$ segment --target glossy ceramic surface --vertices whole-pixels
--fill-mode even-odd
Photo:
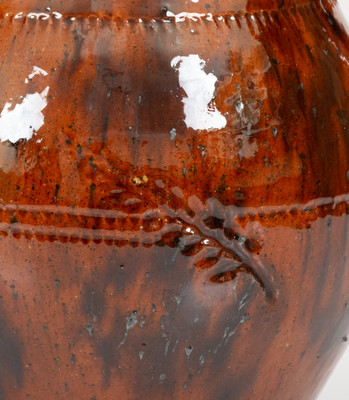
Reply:
[[[106,1],[47,2],[14,0],[1,2],[0,41],[0,169],[0,365],[1,399],[99,399],[283,400],[314,399],[332,363],[343,349],[349,324],[348,216],[349,194],[349,91],[348,36],[332,15],[330,3],[316,1],[256,1],[137,3]]]

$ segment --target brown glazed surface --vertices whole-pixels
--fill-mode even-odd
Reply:
[[[0,111],[0,400],[44,399],[129,400],[314,400],[334,362],[344,349],[349,323],[349,240],[348,236],[349,178],[349,66],[348,37],[334,18],[328,3],[317,1],[183,1],[154,2],[4,0],[0,6]],[[191,95],[182,88],[181,72],[188,60],[201,62],[198,77],[215,81],[213,90],[203,112],[217,113],[227,122],[220,128],[190,127],[187,104]],[[170,17],[183,11],[205,15]],[[29,131],[32,137],[13,139],[15,134]],[[19,114],[29,103],[31,112]]]

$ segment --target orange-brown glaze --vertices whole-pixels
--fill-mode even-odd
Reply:
[[[349,55],[347,34],[333,16],[329,1],[280,1],[182,2],[51,1],[48,10],[46,1],[2,1],[0,6],[0,38],[0,341],[0,399],[181,400],[314,400],[334,361],[343,350],[349,325],[349,134]]]
[[[67,14],[74,15],[78,14],[85,17],[91,14],[97,14],[101,16],[108,17],[116,16],[126,18],[142,17],[147,16],[152,18],[159,17],[163,17],[168,10],[176,14],[183,12],[206,13],[220,14],[228,12],[250,12],[255,11],[288,8],[295,5],[299,5],[315,3],[314,0],[233,0],[228,1],[220,0],[195,1],[189,0],[169,0],[163,1],[159,0],[142,2],[134,0],[123,0],[119,1],[111,0],[76,0],[72,1],[56,0],[3,0],[0,5],[0,12],[5,13],[17,13],[21,12],[26,13],[51,13],[58,12],[67,15]]]

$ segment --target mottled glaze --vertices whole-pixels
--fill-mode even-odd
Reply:
[[[333,2],[307,1],[178,1],[160,2],[72,1],[43,1],[7,0],[0,4],[0,253],[0,399],[179,400],[314,400],[333,364],[344,349],[349,325],[348,213],[349,207],[349,65],[348,36],[332,14]]]

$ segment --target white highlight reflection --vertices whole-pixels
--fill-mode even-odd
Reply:
[[[13,143],[14,143],[21,139],[30,139],[35,131],[38,131],[44,123],[44,116],[41,111],[47,106],[47,96],[49,89],[48,85],[41,93],[28,94],[23,100],[21,104],[17,104],[11,111],[12,104],[11,102],[7,102],[0,116],[0,142],[8,140]]]
[[[61,19],[62,18],[62,14],[58,12],[52,12],[52,16],[53,14],[56,18],[57,19]]]
[[[217,77],[211,73],[207,74],[202,70],[206,63],[197,55],[192,54],[188,56],[178,56],[172,59],[171,65],[179,74],[179,83],[186,93],[187,97],[181,99],[184,104],[185,122],[188,128],[192,128],[196,130],[204,130],[221,129],[225,127],[227,122],[226,119],[217,109],[213,99]]]
[[[49,74],[46,71],[38,67],[34,66],[33,68],[33,72],[27,76],[29,77],[27,78],[25,79],[25,83],[28,83],[28,78],[31,80],[34,76],[39,75],[47,76]]]
[[[30,139],[34,133],[38,131],[44,123],[44,116],[41,111],[47,106],[47,96],[49,89],[49,85],[40,94],[39,92],[28,94],[23,98],[22,102],[17,104],[13,107],[12,99],[6,103],[0,115],[0,143],[7,140],[14,143],[21,139]],[[37,75],[47,76],[49,74],[46,71],[34,65],[32,71],[25,80],[26,84]]]
[[[348,0],[338,0],[334,7],[334,15],[336,19],[340,21],[346,30],[349,35],[349,5]]]
[[[173,17],[175,18],[175,22],[183,22],[187,19],[191,20],[196,21],[200,20],[201,18],[205,18],[209,21],[213,21],[213,18],[211,13],[204,14],[200,13],[194,13],[182,12],[178,14],[175,14],[170,11],[167,11],[166,16],[169,17]]]
[[[40,19],[40,18],[44,20],[47,20],[50,16],[49,14],[45,13],[38,13],[32,12],[28,14],[28,18],[33,19]]]

